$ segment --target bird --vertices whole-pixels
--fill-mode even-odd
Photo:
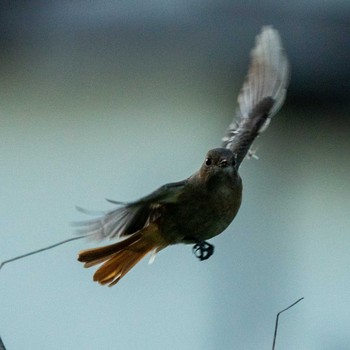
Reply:
[[[244,158],[252,156],[251,146],[253,142],[267,127],[271,119],[278,111],[284,102],[290,78],[289,63],[278,31],[271,26],[264,26],[256,37],[255,45],[252,50],[248,73],[238,96],[238,107],[233,120],[222,139],[221,146],[208,151],[199,170],[185,180],[164,185],[153,192],[135,201],[126,203],[108,200],[117,207],[94,219],[78,222],[78,231],[99,241],[107,238],[116,239],[116,243],[105,246],[79,251],[78,259],[86,268],[99,265],[92,279],[103,285],[114,286],[146,255],[151,254],[151,259],[160,251],[169,246],[180,243],[193,245],[193,252],[200,261],[206,260],[214,253],[214,246],[207,241],[223,232],[234,219],[240,207],[242,199],[242,181],[238,170]]]

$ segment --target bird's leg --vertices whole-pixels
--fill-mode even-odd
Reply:
[[[201,261],[208,259],[213,253],[214,251],[214,245],[211,244],[205,241],[199,241],[194,245],[192,249],[195,256]]]

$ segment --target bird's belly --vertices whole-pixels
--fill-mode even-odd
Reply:
[[[238,211],[241,203],[241,187],[233,192],[225,193],[217,193],[207,198],[196,199],[195,201],[190,200],[186,202],[173,204],[168,206],[161,220],[161,231],[165,238],[172,243],[191,243],[209,239],[219,234],[226,229],[228,225],[232,222]]]

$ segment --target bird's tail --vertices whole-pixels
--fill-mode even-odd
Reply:
[[[145,256],[152,251],[155,253],[164,248],[167,244],[160,236],[158,229],[155,224],[151,224],[124,240],[110,245],[98,248],[84,250],[79,253],[78,260],[85,263],[84,267],[90,267],[102,263],[93,276],[93,280],[98,282],[103,285],[108,284],[111,286],[115,285],[121,278]]]

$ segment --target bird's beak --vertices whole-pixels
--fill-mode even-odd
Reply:
[[[220,161],[218,165],[219,165],[219,166],[224,168],[225,166],[226,168],[228,164],[227,159],[224,159]]]

